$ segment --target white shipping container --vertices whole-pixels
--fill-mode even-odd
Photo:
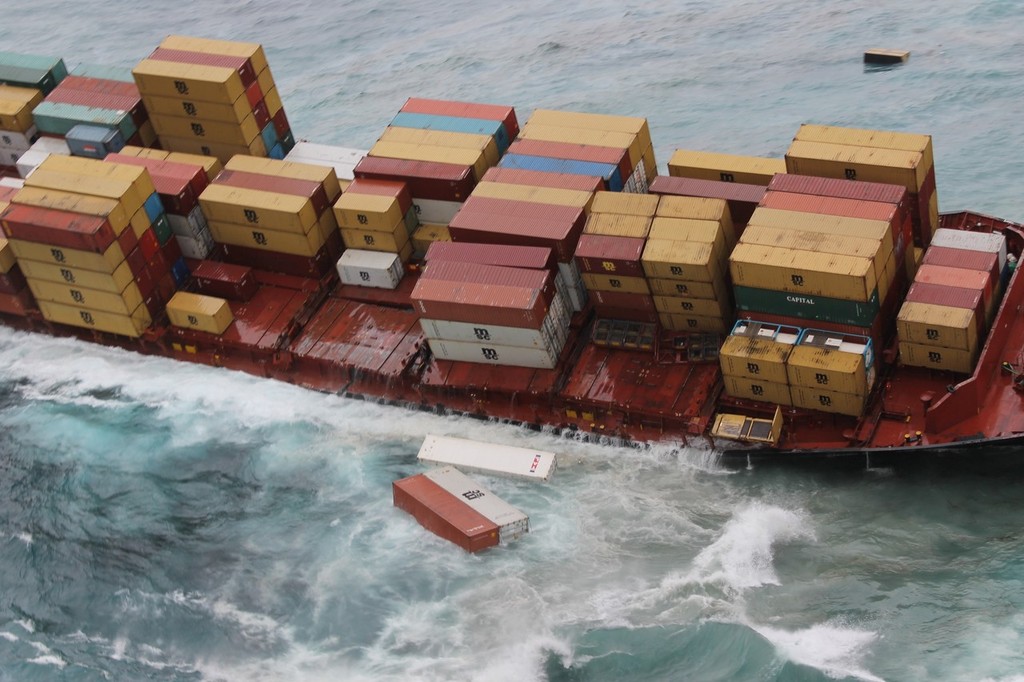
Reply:
[[[12,152],[16,152],[20,155],[30,150],[37,138],[38,132],[36,127],[32,126],[28,130],[23,132],[4,130],[0,130],[0,149],[6,150]]]
[[[539,348],[548,349],[557,356],[561,351],[562,345],[547,324],[547,318],[541,329],[535,329],[483,324],[461,322],[437,319],[421,318],[420,323],[425,336],[429,339],[475,343],[486,343],[524,348]]]
[[[299,141],[295,145],[284,158],[288,161],[316,165],[334,166],[337,178],[344,180],[354,180],[354,167],[369,152],[365,150]]]
[[[20,178],[6,177],[0,177],[0,186],[11,187],[21,189],[24,185],[24,179]]]
[[[526,448],[427,434],[418,453],[418,459],[422,462],[437,466],[453,466],[461,470],[528,480],[548,481],[556,468],[556,457],[554,453]]]
[[[31,172],[43,162],[50,154],[49,152],[41,151],[33,149],[29,149],[17,158],[16,165],[19,175],[23,178],[27,178]]]
[[[460,361],[495,365],[516,366],[545,369],[552,369],[556,366],[558,357],[552,349],[515,347],[481,342],[476,343],[436,339],[428,339],[428,344],[435,356],[444,360]]]
[[[341,256],[336,265],[342,284],[395,290],[404,276],[404,269],[399,255],[392,253],[353,249],[347,249]]]
[[[197,259],[206,259],[212,250],[213,246],[212,240],[197,239],[197,238],[175,234],[174,236],[179,245],[183,255],[188,258]]]
[[[427,223],[448,225],[462,206],[462,202],[452,201],[433,200],[414,197],[412,200],[414,209],[418,218],[420,223]]]
[[[476,481],[453,467],[448,466],[430,470],[424,473],[427,478],[499,527],[499,540],[503,543],[516,539],[529,531],[529,519],[526,514],[506,502]]]
[[[994,233],[972,232],[939,227],[933,234],[930,245],[993,253],[997,253],[999,270],[1002,272],[1007,260],[1007,248],[1006,239],[1002,234]]]
[[[197,206],[192,209],[188,215],[182,215],[166,213],[172,232],[176,235],[198,239],[207,239],[212,241],[212,237],[205,216],[202,212],[201,207]]]
[[[66,142],[63,138],[48,137],[44,136],[37,139],[32,145],[30,151],[39,151],[57,155],[71,155],[70,149]]]
[[[585,305],[588,297],[586,289],[581,277],[574,282],[570,281],[575,275],[579,277],[579,273],[574,264],[569,268],[569,264],[559,263],[559,268],[556,277],[556,288],[560,288],[567,304],[570,314],[581,311]]]

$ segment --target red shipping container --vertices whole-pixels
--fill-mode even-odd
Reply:
[[[633,309],[644,312],[652,312],[656,314],[657,310],[652,295],[646,294],[629,293],[618,291],[607,291],[596,290],[588,292],[595,307]]]
[[[417,198],[460,202],[469,197],[476,183],[472,167],[453,164],[365,156],[354,166],[354,178],[361,178],[407,182],[412,197]]]
[[[932,265],[973,270],[978,270],[989,273],[992,278],[993,282],[1000,282],[1000,276],[998,253],[977,251],[936,245],[931,245],[925,251],[920,265]]]
[[[275,131],[279,140],[284,138],[290,130],[290,125],[286,116],[284,109],[281,109],[272,116],[272,120],[274,125]]]
[[[115,241],[121,245],[123,253],[127,253],[136,245],[135,233],[129,228],[125,228],[120,235],[116,235],[107,218],[29,205],[12,203],[0,216],[0,222],[6,237],[96,253],[105,253]]]
[[[393,501],[395,506],[412,515],[424,528],[470,552],[474,552],[498,545],[500,537],[498,526],[423,474],[413,476],[393,482]]]
[[[118,154],[108,154],[105,161],[145,167],[149,173],[167,211],[177,215],[186,215],[197,203],[197,198],[209,183],[203,166],[143,157],[135,157]],[[169,207],[169,200],[174,208]]]
[[[23,290],[27,284],[23,274],[20,269],[16,266],[6,273],[0,273],[0,293],[15,294]]]
[[[28,311],[36,308],[35,299],[27,288],[17,293],[0,293],[0,313],[4,313],[23,317],[27,315]]]
[[[974,270],[930,264],[926,265],[922,264],[918,269],[914,279],[915,283],[935,284],[966,289],[976,289],[981,291],[984,305],[987,311],[994,303],[994,288],[999,280],[993,281],[990,273],[986,271]]]
[[[548,247],[520,246],[463,242],[432,242],[424,255],[424,262],[447,260],[459,262],[545,270],[553,270],[556,266],[554,252]]]
[[[355,178],[346,189],[344,193],[370,195],[391,196],[398,200],[400,209],[403,215],[407,214],[412,207],[412,197],[407,184],[403,181],[374,180]]]
[[[128,112],[137,128],[149,119],[137,87],[134,83],[105,79],[90,78],[70,75],[64,78],[44,99],[49,102],[69,104]]]
[[[903,235],[905,241],[911,237],[909,216],[904,220],[896,205],[888,203],[814,195],[783,192],[769,190],[760,204],[761,207],[844,217],[884,221],[890,224],[894,243]]]
[[[906,188],[898,185],[850,180],[788,174],[775,174],[769,184],[767,190],[872,201],[897,205],[904,204],[909,200]]]
[[[160,247],[162,253],[169,264],[173,266],[178,260],[183,258],[183,254],[177,240],[172,238],[166,243]]]
[[[182,63],[229,68],[235,70],[244,85],[248,85],[256,81],[257,75],[251,62],[248,58],[228,55],[163,48],[158,47],[149,55],[149,59]]]
[[[271,116],[265,100],[260,100],[253,108],[253,115],[258,128],[262,131],[265,126],[271,122]]]
[[[428,114],[501,121],[508,135],[509,140],[514,140],[518,134],[519,128],[516,115],[513,107],[508,106],[419,98],[412,97],[408,99],[402,107],[400,112]]]
[[[563,142],[554,142],[532,139],[521,139],[513,142],[509,147],[506,153],[510,153],[560,159],[569,159],[590,162],[616,165],[619,169],[622,180],[629,178],[633,171],[628,154],[628,149],[621,149]]]
[[[765,186],[737,183],[658,175],[649,184],[649,194],[670,195],[722,199],[727,203],[732,221],[739,233],[745,227],[758,204],[762,201],[766,190]]]
[[[540,291],[531,288],[469,283],[453,283],[448,281],[419,278],[410,296],[414,308],[421,316],[436,319],[464,322],[520,327],[539,330],[547,314],[548,308]]]
[[[230,300],[247,301],[254,296],[259,287],[258,283],[250,267],[207,260],[202,260],[192,270],[197,292]]]
[[[600,177],[532,170],[496,167],[491,167],[484,173],[483,181],[550,188],[567,189],[579,191],[594,192],[600,191],[604,186],[604,180]]]
[[[568,262],[572,259],[577,242],[585,224],[585,216],[582,210],[577,208],[497,199],[485,202],[480,198],[470,198],[451,220],[448,227],[452,240],[473,242],[545,247],[553,249],[559,262]]]
[[[262,99],[263,101],[264,95],[258,81],[254,81],[246,87],[245,95],[251,109],[255,108]]]
[[[138,244],[144,258],[148,263],[160,250],[160,245],[155,233],[152,229],[147,229],[138,240]],[[176,243],[176,240],[172,239],[171,241]]]
[[[640,262],[646,241],[642,238],[637,238],[603,235],[583,234],[579,239],[575,254],[575,262],[582,272],[601,274],[617,274],[638,277],[647,277]]]
[[[258,269],[301,277],[318,279],[334,269],[337,257],[331,258],[331,242],[327,242],[311,257],[267,251],[253,248],[228,244],[220,244],[225,259],[230,263],[249,266]]]
[[[330,203],[324,186],[320,183],[313,180],[306,180],[225,169],[215,179],[214,184],[243,188],[273,193],[284,194],[309,198],[317,215],[320,216],[326,210],[330,208]]]
[[[430,263],[421,274],[420,280],[440,280],[455,283],[468,283],[517,287],[535,289],[541,293],[546,305],[550,304],[556,292],[554,272],[543,270],[509,267],[441,260]]]

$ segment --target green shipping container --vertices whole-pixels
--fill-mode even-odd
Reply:
[[[82,124],[101,126],[119,130],[126,141],[138,130],[129,113],[122,110],[98,108],[66,103],[49,102],[44,100],[33,111],[33,119],[40,132],[54,135],[65,136],[75,125]]]
[[[0,82],[11,85],[41,89],[44,94],[49,94],[67,74],[66,66],[61,58],[27,55],[10,52],[0,51]]]
[[[866,302],[855,301],[741,286],[734,286],[735,305],[738,310],[796,317],[805,319],[864,327],[870,327],[879,311],[878,293],[875,289],[870,300]]]

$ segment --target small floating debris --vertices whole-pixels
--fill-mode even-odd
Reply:
[[[909,51],[881,49],[870,49],[864,52],[864,64],[887,65],[892,65],[904,63],[908,61],[910,55]]]

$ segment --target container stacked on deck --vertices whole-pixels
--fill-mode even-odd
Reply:
[[[333,167],[306,164],[237,154],[226,162],[224,168],[201,193],[199,202],[215,241],[221,246],[225,260],[236,264],[303,277],[319,278],[334,268],[341,249],[341,238],[332,205],[339,197],[341,190]]]
[[[412,236],[419,224],[408,183],[401,181],[358,178],[349,184],[345,191],[334,202],[333,210],[345,248],[394,254],[402,264],[407,263],[414,253]]]
[[[237,154],[283,159],[295,144],[292,132],[263,50],[259,44],[169,35],[152,53],[133,68],[132,73],[162,147],[167,150],[214,156],[224,162]]]
[[[36,140],[38,133],[34,125],[32,114],[33,110],[44,98],[40,89],[0,84],[0,175],[18,175],[17,162],[31,147]]]
[[[166,310],[170,323],[176,327],[201,331],[216,335],[222,335],[235,319],[228,303],[224,298],[182,291],[177,291],[166,306]]]
[[[35,307],[34,300],[23,275],[12,248],[5,237],[0,236],[0,313],[4,313],[21,316],[25,316],[28,310]],[[16,188],[0,187],[0,216],[9,205],[10,200],[17,192]]]
[[[327,165],[333,167],[344,191],[348,181],[354,180],[354,169],[357,163],[367,154],[366,150],[312,143],[305,141],[297,141],[294,146],[285,156],[285,160],[300,163],[305,163],[315,165]]]
[[[892,331],[895,314],[906,287],[908,269],[913,267],[909,213],[906,188],[892,185],[781,174],[774,177],[759,206],[752,215],[733,257],[737,270],[733,272],[734,297],[739,314],[755,319],[795,326],[811,326],[832,331],[872,337],[875,347],[881,347]]]
[[[145,167],[149,173],[165,211],[169,227],[184,256],[193,259],[204,259],[209,256],[214,246],[213,238],[199,204],[199,196],[208,184],[206,169],[196,164],[178,162],[167,160],[168,152],[152,149],[165,158],[160,158],[148,153],[144,156],[137,156],[135,151],[143,148],[129,146],[120,153],[107,155],[105,161]]]
[[[439,359],[550,369],[555,366],[568,336],[570,311],[555,284],[556,278],[549,250],[533,247],[460,243],[434,243],[427,252],[425,268],[411,294],[414,308],[421,316],[420,323],[432,351]]]
[[[931,368],[965,374],[971,373],[998,306],[1002,290],[1002,273],[1007,265],[1006,239],[1002,234],[940,229],[935,232],[897,317],[900,362],[905,365]]]
[[[736,155],[694,150],[677,149],[668,162],[669,176],[675,177],[763,186],[767,186],[775,174],[786,172],[786,159]]]
[[[786,155],[786,169],[793,174],[901,185],[909,192],[909,205],[912,217],[914,244],[920,247],[927,246],[939,225],[934,163],[931,136],[898,132],[869,130],[805,124],[800,127]]]
[[[174,261],[176,242],[168,238],[163,247],[154,225],[165,218],[151,179],[145,168],[73,157],[51,156],[26,179],[26,186],[14,195],[8,208],[0,216],[3,229],[45,319],[57,323],[134,337],[140,336],[164,307],[188,272],[175,272],[184,264],[179,255]]]
[[[726,394],[736,398],[753,400],[785,406],[793,405],[786,363],[803,331],[798,327],[760,322],[755,320],[738,320],[720,348],[719,358]]]

